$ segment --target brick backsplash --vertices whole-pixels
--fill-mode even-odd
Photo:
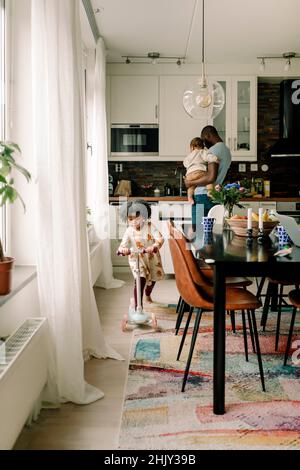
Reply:
[[[297,157],[285,159],[271,158],[268,154],[268,150],[279,139],[279,122],[280,88],[280,84],[262,83],[258,83],[258,137],[257,135],[258,172],[250,172],[250,162],[246,163],[246,173],[239,173],[237,162],[232,163],[227,176],[227,181],[236,181],[246,177],[250,179],[260,177],[271,181],[271,195],[275,196],[277,195],[298,196],[300,188],[300,162]],[[175,175],[175,171],[178,166],[182,166],[182,162],[123,162],[123,173],[115,173],[115,163],[109,162],[109,173],[114,177],[114,186],[116,186],[117,181],[121,179],[130,179],[132,183],[133,195],[145,195],[141,185],[149,183],[153,183],[153,190],[149,190],[149,195],[152,195],[154,188],[158,187],[163,195],[163,190],[166,183],[175,188],[175,193],[179,194],[179,175]],[[267,164],[269,168],[268,172],[263,172],[260,167],[264,164]]]

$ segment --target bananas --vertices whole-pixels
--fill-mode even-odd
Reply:
[[[263,217],[262,218],[264,222],[268,222],[274,220],[270,218],[267,210],[265,210],[263,214]],[[258,223],[259,219],[259,216],[256,212],[252,212],[252,219],[253,221],[257,221]]]

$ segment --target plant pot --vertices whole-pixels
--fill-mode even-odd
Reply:
[[[4,262],[0,262],[0,295],[6,295],[10,293],[11,292],[12,280],[12,274],[13,264],[15,260],[15,259],[10,257],[6,257]]]

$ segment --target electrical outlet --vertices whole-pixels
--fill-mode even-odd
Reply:
[[[119,163],[115,165],[115,172],[117,173],[121,173],[123,170],[123,164],[121,163]]]
[[[250,168],[251,172],[257,172],[258,170],[258,164],[254,163],[250,165]]]
[[[239,164],[239,172],[246,172],[246,164]]]

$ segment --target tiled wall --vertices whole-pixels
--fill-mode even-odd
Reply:
[[[258,138],[257,142],[258,162],[258,172],[250,173],[250,162],[246,163],[246,173],[239,173],[238,168],[238,163],[232,163],[228,176],[228,181],[235,181],[244,178],[260,177],[271,181],[271,195],[276,196],[298,196],[300,188],[300,161],[297,157],[285,159],[272,158],[268,156],[268,149],[279,139],[279,122],[280,84],[258,83]],[[163,189],[166,183],[176,188],[175,194],[178,194],[179,188],[179,174],[175,175],[175,171],[178,166],[182,166],[182,162],[123,162],[123,173],[115,173],[115,163],[109,163],[109,171],[114,179],[114,185],[120,179],[129,179],[133,181],[133,195],[144,195],[141,185],[149,183],[153,183],[153,188],[158,187],[163,195]],[[262,164],[267,164],[269,168],[267,172],[263,172],[261,169]],[[149,195],[154,192],[150,190]]]

